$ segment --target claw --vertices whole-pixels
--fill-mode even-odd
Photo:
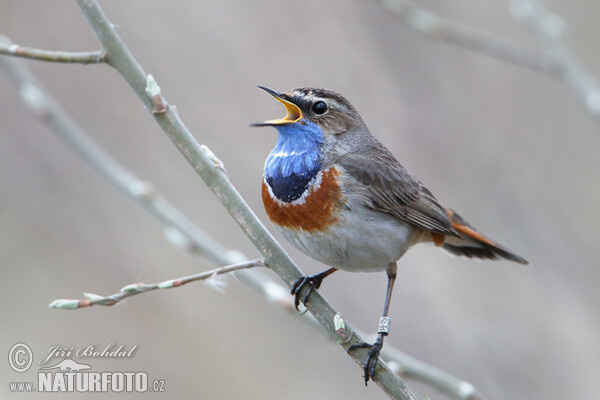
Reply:
[[[291,294],[295,296],[295,300],[294,302],[296,310],[300,311],[298,307],[300,303],[300,293],[305,286],[308,285],[308,289],[302,299],[302,303],[306,303],[314,288],[318,289],[322,282],[323,278],[318,274],[311,276],[303,276],[298,279],[294,284],[291,290]]]
[[[379,337],[373,344],[371,344],[364,342],[353,345],[349,347],[348,351],[353,351],[357,349],[368,348],[370,349],[366,360],[363,365],[364,377],[365,385],[367,385],[368,381],[374,377],[376,367],[380,351],[383,345],[383,339]]]
[[[290,293],[296,297],[294,302],[296,310],[299,311],[298,307],[300,303],[300,293],[304,287],[304,286],[309,285],[305,295],[303,297],[302,302],[306,304],[310,295],[314,289],[318,289],[320,286],[324,278],[328,276],[337,270],[335,267],[314,275],[310,276],[301,276],[293,285]]]

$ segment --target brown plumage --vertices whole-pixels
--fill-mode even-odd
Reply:
[[[337,183],[338,171],[335,167],[331,167],[329,170],[321,172],[318,185],[312,186],[309,192],[299,200],[289,203],[284,203],[274,198],[270,191],[267,183],[263,180],[261,193],[265,209],[271,221],[279,226],[309,232],[325,230],[329,226],[337,221],[338,217],[338,210],[341,206],[342,195],[340,187]]]

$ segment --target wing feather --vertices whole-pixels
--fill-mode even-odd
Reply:
[[[431,192],[417,179],[406,171],[402,166],[386,148],[378,142],[366,147],[362,147],[360,152],[354,152],[343,155],[337,162],[350,175],[366,187],[368,200],[365,205],[371,208],[391,215],[399,219],[435,233],[458,236],[457,232],[453,228],[445,209],[435,198]]]

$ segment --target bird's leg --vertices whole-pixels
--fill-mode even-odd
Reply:
[[[384,337],[388,335],[390,324],[390,319],[388,316],[388,312],[393,288],[396,276],[397,266],[395,262],[389,265],[387,272],[388,282],[384,307],[382,316],[379,323],[377,339],[373,344],[370,344],[365,342],[353,345],[349,347],[348,351],[352,351],[359,348],[370,348],[366,361],[363,365],[365,385],[369,382],[367,381],[374,376],[377,362],[381,349],[383,345]]]
[[[307,302],[308,298],[314,289],[318,289],[321,284],[323,279],[331,274],[337,270],[337,268],[330,268],[315,275],[309,276],[303,276],[298,279],[294,284],[291,290],[291,294],[295,296],[295,306],[297,310],[300,302],[300,293],[304,287],[304,286],[308,285],[308,288],[303,298],[302,302],[305,303]]]

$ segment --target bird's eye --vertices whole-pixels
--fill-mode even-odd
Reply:
[[[312,110],[315,114],[320,115],[324,114],[328,109],[328,107],[326,103],[322,101],[318,101],[312,105]]]

